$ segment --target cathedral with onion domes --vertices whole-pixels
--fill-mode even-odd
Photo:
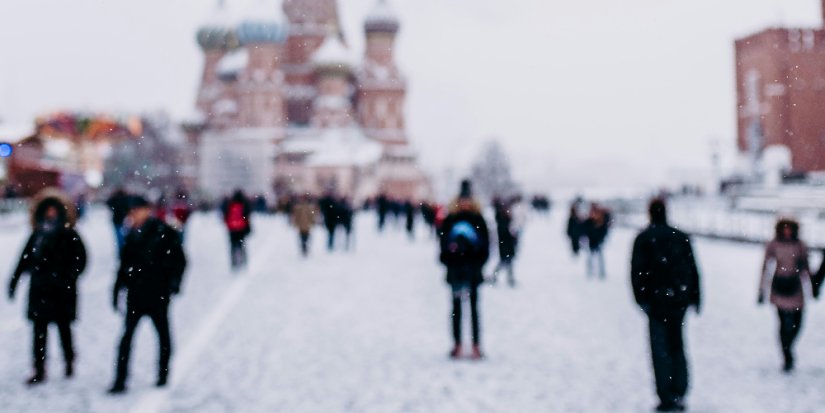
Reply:
[[[188,161],[194,185],[212,196],[223,196],[238,188],[253,194],[277,195],[306,193],[317,195],[333,192],[357,202],[383,194],[392,198],[423,201],[432,195],[428,176],[417,165],[417,157],[406,135],[404,110],[406,79],[397,66],[394,57],[395,40],[400,28],[400,20],[386,0],[377,0],[373,9],[365,18],[366,50],[361,58],[356,58],[344,39],[336,0],[255,0],[251,8],[237,12],[222,1],[197,31],[197,40],[204,54],[204,68],[196,103],[197,115],[184,124],[192,150]]]

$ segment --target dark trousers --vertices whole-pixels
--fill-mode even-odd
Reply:
[[[580,250],[580,238],[576,237],[571,237],[570,240],[571,244],[571,248],[574,255],[578,255]]]
[[[334,250],[335,232],[336,226],[327,226],[328,236],[328,249],[330,250]]]
[[[242,232],[230,232],[231,260],[231,264],[233,268],[238,268],[246,265],[247,261],[247,257],[245,247],[245,234]]]
[[[787,360],[790,356],[792,351],[793,344],[799,333],[801,328],[803,315],[801,310],[786,311],[781,309],[778,309],[780,324],[779,334],[783,352]]]
[[[462,300],[463,292],[469,290],[469,297],[471,313],[471,317],[473,340],[473,344],[479,344],[480,340],[479,324],[479,320],[477,308],[478,296],[477,287],[468,287],[464,288],[453,288],[453,299],[452,322],[454,340],[456,345],[461,344],[461,326]]]
[[[688,386],[688,367],[684,349],[682,328],[685,313],[681,312],[666,320],[650,317],[649,322],[652,360],[658,396],[663,403],[674,401],[685,396]]]
[[[300,241],[301,251],[303,255],[307,255],[309,253],[308,252],[310,233],[301,231],[300,233],[299,231]]]
[[[159,339],[159,375],[164,377],[168,374],[168,370],[172,349],[168,318],[168,305],[146,309],[135,309],[127,306],[127,312],[125,320],[125,331],[119,347],[119,351],[116,382],[120,384],[124,384],[128,375],[128,367],[131,349],[131,344],[135,329],[143,316],[150,317],[157,331]]]
[[[37,372],[41,372],[44,370],[47,350],[48,321],[34,321],[33,347],[34,367]],[[56,321],[55,323],[57,326],[63,350],[65,362],[70,365],[75,359],[70,321]]]

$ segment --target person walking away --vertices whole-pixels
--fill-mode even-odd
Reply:
[[[435,229],[435,208],[429,202],[425,202],[421,204],[421,211],[422,217],[428,229],[430,236],[434,233]]]
[[[513,262],[516,252],[516,238],[512,232],[512,219],[511,212],[505,202],[498,197],[494,202],[497,233],[499,248],[499,256],[500,260],[493,273],[492,283],[496,285],[499,272],[503,269],[507,269],[509,287],[515,287],[515,282],[513,268]]]
[[[159,337],[159,357],[157,387],[163,387],[167,384],[172,347],[168,316],[171,299],[180,293],[183,274],[187,264],[178,233],[172,228],[153,216],[152,208],[143,197],[133,197],[131,204],[132,208],[129,213],[131,228],[127,236],[119,269],[113,291],[113,308],[118,311],[119,296],[122,290],[126,290],[126,305],[124,334],[119,346],[115,381],[109,392],[115,394],[125,392],[127,380],[132,338],[138,324],[142,317],[147,316],[152,320]]]
[[[603,280],[605,277],[605,266],[602,248],[608,233],[609,225],[606,213],[596,204],[592,204],[588,219],[583,224],[583,233],[587,236],[589,245],[589,254],[587,262],[587,272],[588,276],[593,276],[595,271],[593,267],[596,261],[598,264],[598,274]]]
[[[765,258],[763,264],[758,303],[763,304],[766,291],[770,293],[770,302],[776,306],[780,322],[779,334],[784,363],[783,371],[790,372],[794,367],[793,345],[800,331],[802,322],[805,298],[802,286],[802,282],[813,284],[809,273],[808,250],[805,244],[798,238],[799,230],[799,224],[791,219],[781,219],[776,223],[775,238],[766,247]],[[818,286],[811,289],[818,295]],[[775,268],[769,272],[771,264]]]
[[[638,235],[634,243],[631,262],[631,281],[635,300],[648,317],[652,361],[657,392],[661,402],[656,411],[684,411],[684,400],[688,387],[688,365],[684,350],[683,333],[684,318],[688,308],[694,306],[697,314],[700,310],[700,279],[690,241],[687,235],[667,224],[665,203],[661,200],[653,200],[649,206],[650,225]]]
[[[76,208],[78,221],[80,221],[84,219],[87,207],[88,207],[88,202],[87,197],[85,193],[80,193],[75,199],[74,204]]]
[[[331,252],[334,249],[335,231],[338,225],[340,218],[340,209],[336,200],[332,194],[328,194],[318,201],[324,221],[324,223],[328,233],[328,248]]]
[[[309,241],[312,228],[317,224],[317,210],[315,204],[309,201],[308,196],[304,195],[299,198],[297,202],[292,208],[292,213],[291,217],[292,225],[298,230],[300,240],[301,252],[304,257],[308,256],[309,248]]]
[[[354,210],[349,201],[346,198],[342,197],[337,200],[338,212],[338,225],[343,226],[346,237],[346,242],[345,247],[348,252],[351,245],[351,237],[353,228]]]
[[[415,236],[414,230],[415,218],[415,210],[413,206],[411,201],[406,201],[403,207],[406,219],[405,224],[405,228],[411,240],[414,240]]]
[[[73,377],[75,354],[73,347],[71,324],[76,318],[77,308],[77,281],[85,268],[87,259],[86,250],[81,238],[74,228],[77,218],[76,211],[70,198],[63,193],[53,190],[44,190],[33,200],[30,216],[33,231],[26,244],[18,264],[11,278],[8,293],[9,299],[13,300],[16,288],[23,274],[29,274],[30,278],[29,298],[27,315],[33,324],[33,354],[34,374],[26,383],[30,385],[41,384],[47,378],[45,369],[48,326],[51,322],[57,325],[65,361],[65,377]]]
[[[241,190],[237,190],[231,199],[226,202],[224,215],[225,219],[225,224],[229,233],[230,241],[230,249],[231,265],[233,270],[237,271],[246,266],[247,262],[247,255],[245,247],[245,239],[251,232],[251,207],[249,202]]]
[[[461,338],[461,316],[462,298],[469,294],[473,340],[472,359],[478,360],[483,358],[480,346],[480,334],[478,310],[478,287],[483,281],[482,269],[489,257],[489,235],[487,226],[481,212],[481,205],[473,199],[470,181],[462,181],[460,196],[451,203],[451,211],[442,224],[440,236],[440,260],[447,268],[447,283],[451,286],[453,304],[452,315],[453,336],[455,345],[449,356],[454,359],[460,358],[462,353]]]
[[[575,205],[571,205],[570,210],[567,227],[567,235],[571,243],[571,248],[574,256],[578,256],[580,249],[581,237],[582,228],[581,230],[582,223],[578,215],[577,209]]]
[[[107,201],[107,205],[112,212],[112,222],[114,227],[116,238],[118,254],[120,255],[120,251],[122,250],[125,240],[126,229],[124,227],[124,221],[129,209],[129,197],[123,189],[117,189]]]
[[[385,194],[381,194],[377,200],[378,225],[379,232],[382,232],[386,224],[386,218],[390,208],[388,199]]]
[[[172,204],[170,221],[172,221],[171,226],[180,233],[181,243],[183,243],[185,236],[187,222],[193,211],[192,206],[185,191],[181,190],[177,193],[176,198]]]

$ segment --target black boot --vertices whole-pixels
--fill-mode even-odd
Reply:
[[[69,378],[73,377],[74,373],[74,362],[72,361],[67,360],[66,362],[65,369],[65,378]]]
[[[168,370],[163,370],[159,372],[158,379],[156,383],[156,387],[165,387],[167,383],[168,379]]]
[[[785,372],[789,372],[793,370],[794,368],[794,359],[792,354],[790,350],[788,348],[787,350],[783,350],[784,362],[783,371]]]
[[[109,394],[121,394],[125,392],[126,390],[125,384],[125,380],[117,379],[113,385],[108,391]]]
[[[40,366],[36,366],[34,375],[26,381],[26,384],[30,386],[41,384],[45,381],[45,371],[44,367]]]

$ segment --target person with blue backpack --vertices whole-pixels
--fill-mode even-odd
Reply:
[[[452,323],[455,345],[449,356],[454,359],[460,358],[462,353],[461,336],[461,310],[463,298],[468,295],[470,304],[473,339],[471,358],[478,361],[483,358],[480,346],[479,318],[477,309],[479,285],[483,283],[482,269],[489,257],[489,235],[487,226],[483,217],[480,204],[473,198],[471,183],[465,180],[461,185],[461,190],[457,199],[450,203],[450,212],[442,224],[440,234],[440,260],[447,268],[447,283],[451,286],[453,304],[452,315]]]

